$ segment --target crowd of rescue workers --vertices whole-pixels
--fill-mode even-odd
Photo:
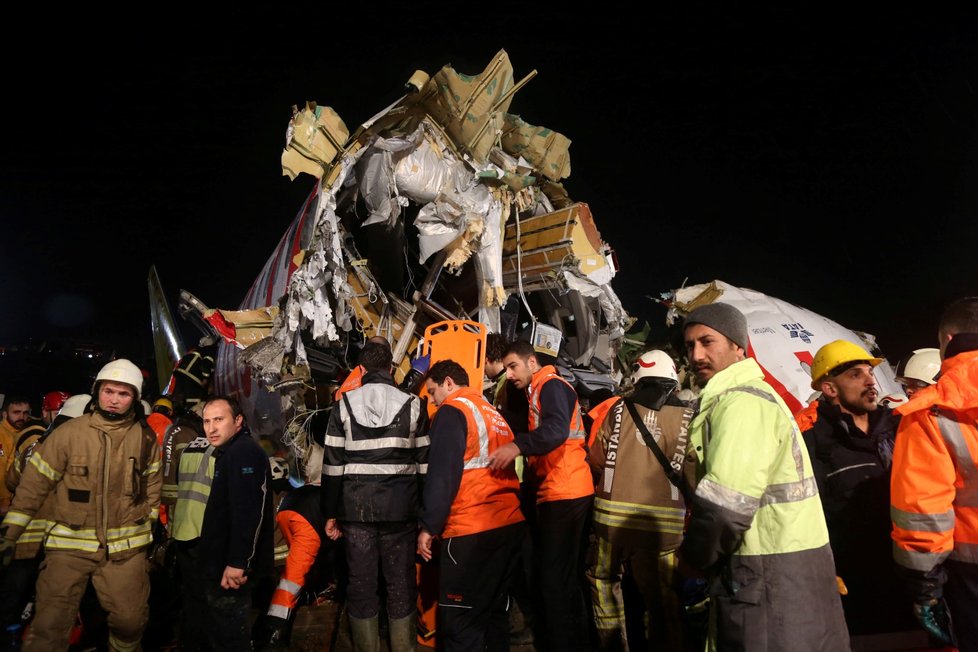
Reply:
[[[817,350],[810,369],[814,401],[793,415],[750,356],[746,318],[722,301],[697,307],[681,323],[683,375],[665,350],[649,349],[637,357],[619,395],[602,390],[578,393],[548,357],[523,340],[488,334],[483,378],[472,378],[458,361],[417,359],[402,384],[395,383],[391,345],[381,336],[363,341],[356,366],[310,423],[317,454],[297,465],[287,446],[252,435],[235,397],[209,394],[214,350],[196,349],[178,362],[168,389],[151,404],[143,394],[144,373],[128,359],[113,359],[98,372],[89,394],[47,393],[35,419],[29,396],[6,393],[0,430],[0,461],[6,485],[0,492],[0,627],[4,649],[215,650],[288,649],[299,609],[332,601],[343,615],[329,644],[339,649],[404,652],[427,647],[448,650],[732,650],[840,652],[861,641],[919,641],[923,647],[978,648],[978,297],[948,304],[938,322],[938,348],[921,348],[901,361],[896,374],[910,400],[894,408],[881,399],[873,369],[884,361],[852,341],[836,340]]]

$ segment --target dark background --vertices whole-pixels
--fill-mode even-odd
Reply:
[[[4,58],[0,176],[0,346],[26,351],[88,342],[104,356],[114,351],[152,368],[146,274],[155,263],[172,304],[183,287],[213,306],[235,309],[315,182],[283,177],[279,161],[292,106],[312,101],[333,107],[352,129],[398,98],[415,68],[432,74],[448,63],[461,73],[479,74],[499,48],[508,51],[518,80],[535,68],[537,76],[516,95],[510,110],[530,122],[560,131],[571,139],[572,174],[564,183],[572,199],[588,202],[604,239],[615,249],[621,269],[613,284],[629,313],[663,331],[665,310],[649,298],[681,286],[718,279],[799,304],[853,329],[875,334],[884,354],[894,362],[914,348],[933,345],[941,306],[960,296],[978,293],[974,263],[978,229],[978,24],[973,13],[946,13],[922,7],[804,4],[760,9],[746,3],[724,3],[724,9],[684,3],[676,10],[605,2],[579,14],[558,5],[482,4],[478,14],[424,3],[364,5],[362,12],[325,5],[287,5],[278,14],[235,11],[212,17],[170,9],[166,16],[67,14],[61,10],[9,23]],[[34,393],[65,386],[66,367],[33,356],[27,367],[0,366],[0,393],[19,386]]]

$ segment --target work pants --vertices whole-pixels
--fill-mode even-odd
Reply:
[[[0,573],[0,628],[14,627],[20,624],[22,612],[32,596],[42,555],[26,559],[14,559],[9,566]]]
[[[108,612],[109,650],[124,652],[139,649],[142,634],[149,617],[148,601],[149,593],[149,561],[141,551],[126,559],[92,559],[69,552],[48,550],[41,564],[36,589],[36,611],[23,648],[25,652],[48,652],[68,649],[69,638],[83,594],[90,578],[102,607]]]
[[[446,652],[468,652],[473,650],[504,651],[509,649],[508,588],[518,559],[516,554],[521,544],[525,527],[522,522],[474,534],[449,538],[443,541],[439,551],[439,619],[437,633],[439,644],[443,644]]]
[[[978,652],[978,564],[949,560],[944,563],[948,578],[944,588],[945,596],[952,617],[952,627],[956,636],[959,652]]]
[[[205,595],[205,582],[197,552],[197,540],[189,542],[176,541],[176,559],[182,602],[180,606],[178,641],[181,652],[200,652],[208,649],[207,642],[207,634],[212,624],[207,618],[207,601]]]
[[[586,625],[584,566],[585,534],[590,518],[593,496],[586,496],[581,498],[546,502],[537,504],[534,544],[534,574],[538,583],[539,596],[536,604],[540,605],[544,623],[543,632],[547,650],[566,651],[586,650],[590,648],[588,632]]]
[[[206,603],[207,638],[209,649],[214,651],[247,652],[252,651],[250,619],[254,587],[264,578],[250,575],[244,585],[236,589],[225,589],[220,586],[221,577],[208,576],[204,581],[204,596]]]
[[[675,552],[661,553],[655,550],[619,546],[597,535],[595,539],[595,561],[587,575],[591,584],[592,602],[600,649],[605,652],[627,651],[626,608],[622,590],[622,581],[627,569],[643,601],[647,649],[677,652],[682,651],[682,608],[674,586],[676,559]]]
[[[415,559],[417,535],[417,523],[412,521],[377,523],[342,522],[341,527],[346,548],[349,579],[347,594],[348,613],[352,618],[367,619],[378,615],[380,610],[380,599],[378,589],[378,566],[384,578],[387,598],[387,614],[391,620],[397,620],[413,614],[417,610],[416,599],[417,594],[415,568]]]

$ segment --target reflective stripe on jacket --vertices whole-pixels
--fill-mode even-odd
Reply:
[[[8,538],[18,538],[50,495],[54,496],[53,509],[48,517],[53,523],[45,543],[46,549],[67,550],[95,557],[104,554],[100,549],[104,548],[110,558],[126,558],[149,546],[152,526],[158,515],[161,481],[160,450],[154,432],[138,423],[112,423],[97,414],[87,414],[71,420],[53,431],[31,457],[22,477],[11,509],[4,521]]]
[[[458,390],[447,397],[443,405],[457,409],[464,415],[467,427],[463,469],[461,482],[442,532],[444,538],[469,535],[510,525],[524,520],[520,509],[519,482],[514,470],[510,469],[494,472],[488,468],[488,456],[501,446],[513,442],[513,433],[504,419],[486,400],[478,390],[466,387]]]
[[[916,393],[911,401],[895,409],[902,416],[895,444],[891,482],[891,517],[893,522],[894,560],[903,567],[926,574],[947,558],[969,563],[978,563],[978,352],[968,351],[943,361],[939,382]]]
[[[712,376],[700,396],[700,411],[690,425],[690,446],[698,458],[697,475],[701,477],[695,492],[693,508],[680,554],[692,567],[706,569],[717,614],[716,639],[710,642],[721,649],[829,652],[849,649],[849,639],[835,578],[835,568],[826,525],[809,456],[796,424],[781,398],[763,381],[763,373],[755,360],[749,358],[733,364]]]
[[[178,541],[191,541],[198,538],[201,533],[204,515],[214,476],[215,461],[214,456],[214,447],[210,445],[206,437],[200,436],[192,441],[180,452],[177,467],[177,497],[170,513],[171,538]]]
[[[619,545],[661,551],[675,550],[681,542],[687,507],[680,492],[669,479],[662,465],[645,442],[622,399],[616,398],[599,431],[594,446],[589,449],[589,462],[597,472],[593,518],[595,532],[603,539]],[[688,436],[686,426],[694,408],[688,406],[669,404],[657,411],[636,403],[634,407],[667,459],[692,475],[692,464],[685,461]]]
[[[545,455],[528,456],[528,466],[537,483],[537,503],[584,497],[594,493],[593,480],[586,459],[585,441],[586,437],[579,404],[575,399],[566,441]],[[529,405],[529,430],[536,430],[541,424],[541,393],[545,383],[558,382],[574,388],[556,373],[556,368],[548,364],[533,374],[527,393]]]

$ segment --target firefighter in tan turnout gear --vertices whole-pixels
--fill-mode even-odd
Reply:
[[[682,608],[675,583],[676,551],[681,543],[686,510],[686,496],[690,496],[694,467],[686,458],[689,424],[695,409],[675,395],[679,385],[675,362],[662,350],[645,351],[635,362],[632,375],[633,391],[613,404],[597,435],[588,459],[597,476],[593,522],[595,537],[592,558],[587,574],[591,587],[595,624],[600,650],[628,650],[622,581],[626,573],[630,573],[644,606],[647,648],[675,652],[693,648],[692,644],[683,645]]]
[[[42,446],[35,451],[25,469],[11,509],[0,527],[0,560],[7,564],[15,542],[49,495],[55,496],[51,518],[53,525],[45,540],[45,554],[36,588],[36,613],[23,650],[46,651],[67,649],[69,637],[84,590],[90,578],[102,607],[108,612],[109,650],[120,651],[137,650],[148,618],[149,577],[146,550],[152,541],[151,530],[158,514],[161,483],[160,449],[153,431],[139,423],[139,401],[143,376],[134,363],[122,359],[110,362],[99,371],[93,386],[96,410],[68,422],[52,432]]]

